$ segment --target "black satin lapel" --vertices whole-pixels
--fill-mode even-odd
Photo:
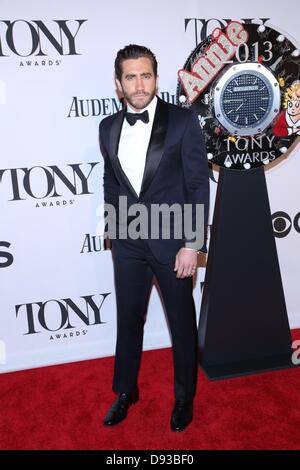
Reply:
[[[110,133],[110,150],[109,154],[116,174],[119,180],[123,180],[135,198],[139,198],[126,175],[123,170],[117,155],[119,143],[121,132],[126,110],[126,108],[124,108],[121,113],[117,115],[112,125]]]
[[[168,126],[168,106],[165,102],[158,98],[158,100],[154,119],[152,131],[148,148],[146,157],[146,161],[141,190],[139,198],[141,198],[145,193],[149,187],[155,174],[157,170],[163,154],[166,137],[167,130]]]
[[[125,110],[124,108],[121,112],[116,115],[111,128],[110,135],[110,146],[111,156],[113,159],[118,157],[117,156],[118,148],[122,126],[125,115]]]

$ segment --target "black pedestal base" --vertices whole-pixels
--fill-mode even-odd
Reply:
[[[255,374],[264,372],[293,367],[297,367],[291,363],[291,355],[283,355],[281,356],[273,356],[269,358],[263,358],[230,363],[224,365],[220,365],[222,364],[211,366],[201,367],[206,376],[211,380],[215,380],[229,378],[238,377],[238,376]]]

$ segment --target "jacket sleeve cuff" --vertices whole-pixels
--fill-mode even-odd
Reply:
[[[184,247],[184,248],[191,249],[197,252],[198,253],[207,253],[207,249],[206,245],[200,246],[198,245],[194,242],[185,242]]]

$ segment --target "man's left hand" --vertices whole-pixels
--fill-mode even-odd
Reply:
[[[196,270],[197,264],[197,251],[187,248],[181,248],[178,252],[176,256],[174,271],[177,271],[177,278],[184,278],[193,276]]]

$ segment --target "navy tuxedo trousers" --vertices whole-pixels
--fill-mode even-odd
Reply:
[[[176,252],[173,261],[167,264],[161,264],[153,255],[146,241],[141,239],[135,240],[112,240],[112,250],[114,265],[117,308],[117,336],[113,390],[117,392],[131,392],[137,388],[138,377],[143,341],[143,332],[148,302],[154,275],[156,279],[165,309],[173,346],[174,376],[174,392],[176,400],[191,400],[195,393],[197,370],[197,333],[195,307],[192,293],[193,287],[192,278],[178,279],[174,270]]]

